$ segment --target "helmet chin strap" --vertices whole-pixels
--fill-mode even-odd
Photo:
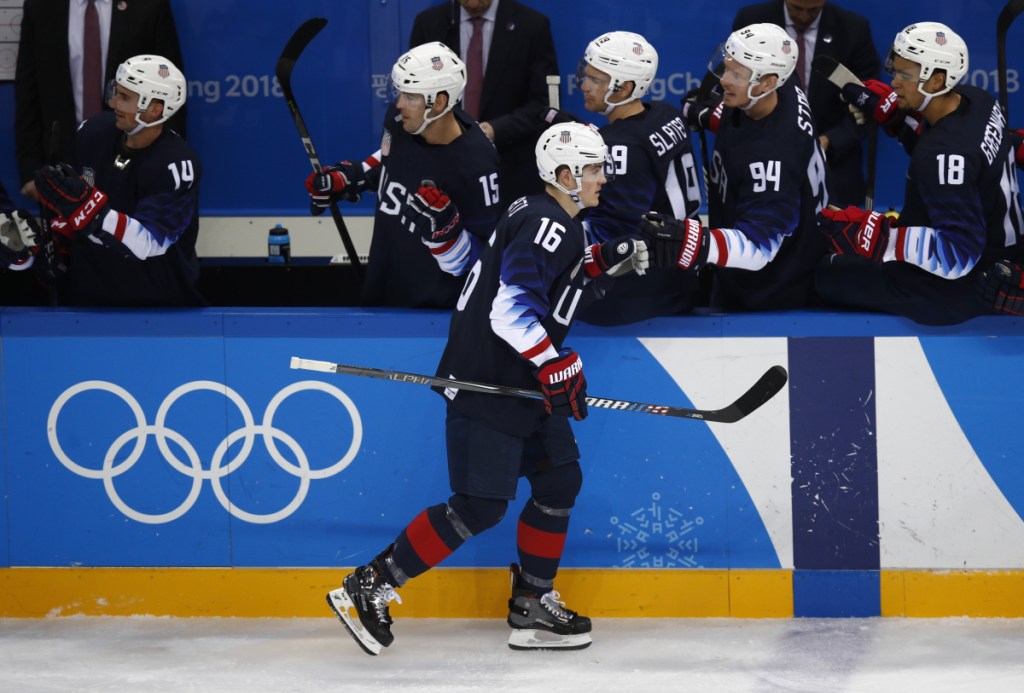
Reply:
[[[772,93],[775,89],[766,92],[758,96],[754,96],[752,92],[754,87],[760,84],[758,80],[757,82],[752,82],[748,84],[747,93],[747,97],[751,100],[746,105],[738,107],[743,111],[747,111],[753,107],[762,99]]]
[[[552,183],[558,189],[570,197],[580,210],[584,210],[586,208],[579,196],[579,194],[582,190],[582,177],[574,177],[576,184],[576,188],[572,190],[564,188],[557,180]]]

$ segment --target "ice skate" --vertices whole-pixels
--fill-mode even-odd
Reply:
[[[510,648],[516,650],[548,649],[555,650],[575,650],[587,648],[591,643],[591,620],[565,607],[558,592],[552,591],[538,597],[535,592],[521,586],[520,570],[518,565],[512,564],[510,568],[512,579],[512,596],[509,600],[508,625],[513,629],[508,642]]]
[[[389,613],[389,603],[394,600],[401,604],[400,598],[392,585],[384,580],[374,563],[358,568],[344,579],[342,587],[328,593],[327,601],[342,623],[360,646],[367,654],[378,655],[383,647],[389,646],[395,640],[390,628],[393,621]],[[357,617],[353,618],[352,609]]]

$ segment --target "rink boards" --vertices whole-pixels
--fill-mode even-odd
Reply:
[[[718,424],[596,409],[575,427],[586,481],[574,512],[558,588],[589,614],[616,616],[1024,616],[1024,477],[1019,454],[1024,322],[1008,318],[979,319],[955,328],[923,328],[893,317],[823,312],[663,319],[611,330],[577,326],[568,343],[582,354],[591,395],[700,409],[725,406],[775,363],[788,368],[791,382],[776,398],[738,424]],[[445,343],[447,316],[441,312],[224,310],[105,313],[8,309],[0,312],[4,446],[0,527],[0,616],[137,613],[300,616],[322,614],[324,589],[337,586],[345,568],[370,560],[422,508],[448,498],[442,398],[421,386],[289,369],[291,355],[431,375]],[[437,569],[402,589],[406,615],[500,616],[515,544],[515,518],[529,492],[524,484],[501,525],[469,542]]]

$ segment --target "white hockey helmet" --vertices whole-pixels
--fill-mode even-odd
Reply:
[[[431,42],[414,47],[399,57],[392,70],[391,79],[395,91],[424,95],[427,113],[432,109],[440,92],[446,92],[448,96],[448,104],[443,112],[433,117],[425,117],[423,125],[414,134],[420,134],[425,127],[451,110],[462,97],[467,78],[466,67],[459,57],[442,42]]]
[[[182,72],[168,59],[157,55],[138,55],[127,60],[119,65],[113,81],[128,90],[139,94],[138,110],[136,121],[140,126],[133,132],[165,122],[185,104],[187,91],[186,81]],[[139,117],[148,107],[153,100],[163,101],[163,113],[160,119],[151,123],[144,123]]]
[[[933,22],[922,22],[907,26],[897,34],[887,56],[886,69],[891,75],[894,71],[893,60],[896,55],[921,65],[920,81],[917,89],[927,96],[935,96],[948,92],[966,76],[969,62],[967,46],[963,39],[944,24]],[[946,74],[945,86],[943,90],[930,95],[922,90],[924,84],[936,70],[943,70]]]
[[[783,28],[775,24],[761,23],[750,25],[733,32],[709,62],[709,69],[718,76],[722,76],[722,62],[728,57],[751,70],[750,82],[747,89],[747,96],[752,100],[747,109],[771,91],[756,97],[752,94],[753,88],[758,85],[765,76],[772,74],[777,76],[776,90],[785,84],[796,68],[800,53],[799,47]]]
[[[574,122],[555,124],[545,130],[539,138],[535,150],[538,172],[541,179],[572,197],[579,204],[578,194],[582,187],[582,179],[585,167],[594,164],[599,164],[603,167],[608,157],[608,149],[598,129],[593,125]],[[564,166],[568,167],[576,182],[576,187],[573,191],[562,187],[557,180],[558,170]]]
[[[658,55],[656,50],[642,35],[625,31],[614,31],[603,34],[589,43],[579,66],[578,80],[582,79],[584,64],[588,64],[594,68],[608,74],[610,78],[609,90],[605,95],[606,115],[615,107],[641,98],[646,95],[655,77],[658,66]],[[626,82],[633,82],[635,86],[631,97],[617,103],[610,103],[607,98],[622,87]]]

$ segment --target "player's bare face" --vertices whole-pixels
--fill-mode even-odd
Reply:
[[[600,200],[600,190],[606,182],[603,164],[591,164],[584,167],[581,179],[581,190],[579,196],[581,201],[585,207],[593,207],[598,205]]]
[[[921,65],[899,56],[894,56],[892,80],[891,85],[898,98],[897,104],[900,110],[906,112],[915,110],[923,104],[924,95],[919,92]]]
[[[422,125],[426,114],[426,101],[424,96],[420,94],[413,94],[405,92],[400,92],[396,100],[395,105],[401,116],[402,120],[403,129],[408,132],[413,133]]]
[[[737,108],[745,106],[750,100],[748,93],[752,71],[732,58],[727,56],[724,61],[722,68],[722,74],[719,79],[723,90],[723,102],[726,107]]]
[[[126,131],[133,129],[136,125],[135,115],[138,113],[139,94],[125,88],[119,84],[115,83],[112,88],[112,92],[108,100],[108,104],[115,113],[115,123],[117,128]]]
[[[581,92],[584,96],[586,110],[594,112],[602,112],[606,109],[605,99],[610,83],[610,76],[603,72],[587,64],[578,76],[578,84]]]

